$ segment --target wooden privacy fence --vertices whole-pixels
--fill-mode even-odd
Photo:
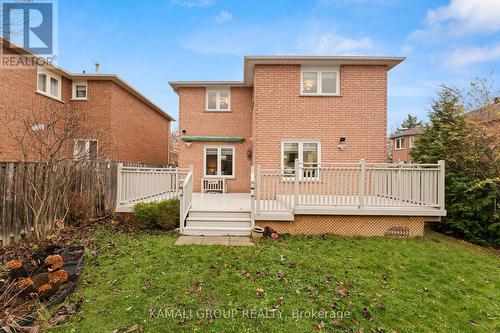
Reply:
[[[281,212],[292,211],[298,207],[333,207],[337,206],[350,207],[361,210],[365,208],[384,208],[419,207],[440,209],[444,210],[444,160],[436,164],[367,164],[362,160],[358,163],[330,164],[295,163],[295,167],[292,173],[276,169],[263,169],[256,165],[253,172],[251,188],[255,188],[254,198],[256,214],[263,212]]]
[[[91,217],[98,217],[114,211],[116,203],[117,171],[119,162],[115,161],[87,161],[84,165],[77,163],[63,164],[57,168],[72,168],[69,190],[63,193],[63,197],[54,198],[49,200],[46,215],[46,228],[50,229],[55,218],[65,218],[72,209],[83,209],[80,214]],[[34,182],[37,178],[29,175],[37,174],[43,167],[42,163],[0,162],[0,246],[4,246],[19,240],[24,236],[30,235],[34,230],[32,211],[23,199],[31,195],[43,186],[42,182],[38,183]],[[123,162],[123,165],[128,166],[144,165],[143,163]],[[85,168],[85,172],[78,173],[78,168]],[[62,172],[62,169],[55,168],[52,172]]]

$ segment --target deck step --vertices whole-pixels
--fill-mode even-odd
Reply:
[[[224,236],[228,235],[233,236],[247,236],[251,234],[251,227],[199,227],[185,226],[183,235],[198,235],[209,236],[207,235],[216,236]]]
[[[188,217],[186,220],[186,226],[193,227],[251,227],[251,218],[225,217],[200,217],[194,216],[196,217]]]
[[[212,217],[221,218],[221,217],[228,218],[249,218],[252,216],[251,215],[250,211],[241,211],[237,210],[233,211],[210,211],[204,210],[206,211],[198,210],[190,210],[189,212],[189,216],[192,217]]]

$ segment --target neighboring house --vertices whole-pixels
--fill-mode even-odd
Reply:
[[[35,66],[23,68],[11,68],[4,66],[0,70],[0,116],[7,120],[11,114],[41,113],[44,107],[62,106],[86,112],[101,135],[99,143],[92,134],[74,140],[67,149],[76,156],[86,155],[91,158],[149,163],[169,164],[169,148],[170,125],[173,119],[160,108],[115,74],[85,73],[71,73],[57,66]],[[0,123],[0,160],[20,160],[19,146],[10,134],[5,123]],[[11,50],[4,41],[1,55],[22,55],[32,59],[37,58],[25,50]],[[22,132],[24,124],[13,124],[9,125]],[[34,124],[42,131],[45,124]]]
[[[465,114],[466,118],[471,121],[476,121],[482,123],[495,137],[495,142],[497,146],[500,142],[500,97],[495,97],[492,104],[469,112]]]
[[[187,177],[195,192],[229,192],[221,196],[193,194],[192,206],[181,205],[187,213],[186,226],[181,216],[181,232],[188,234],[248,234],[250,223],[274,228],[280,232],[303,233],[322,233],[329,232],[364,235],[383,235],[402,229],[413,235],[422,235],[424,220],[435,220],[444,214],[444,170],[442,164],[428,171],[432,178],[433,188],[423,188],[419,178],[408,178],[410,173],[381,165],[386,162],[387,96],[387,72],[405,59],[400,57],[328,56],[246,56],[244,60],[244,81],[175,81],[169,83],[179,97],[179,130],[180,134],[179,165],[184,170],[192,165],[192,179]],[[408,193],[403,189],[410,188],[412,181],[414,192]]]
[[[425,127],[421,126],[415,128],[399,130],[392,135],[391,134],[390,140],[392,140],[392,161],[395,162],[411,163],[411,157],[410,152],[412,148],[413,148],[423,132],[425,131]]]

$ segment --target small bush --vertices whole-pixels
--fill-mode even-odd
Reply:
[[[166,230],[172,230],[176,228],[179,224],[179,220],[180,200],[176,198],[167,200],[157,203],[157,224],[161,227]]]
[[[156,203],[139,203],[134,206],[134,222],[139,228],[144,229],[152,229],[156,227]]]
[[[148,229],[161,228],[167,230],[173,230],[179,225],[179,217],[180,201],[176,198],[170,199],[155,203],[139,203],[134,206],[134,221],[137,226],[142,229]]]

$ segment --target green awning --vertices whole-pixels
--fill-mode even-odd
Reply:
[[[243,142],[245,141],[245,137],[241,137],[225,136],[224,137],[220,136],[182,136],[182,140],[186,142],[202,141],[205,142]]]

